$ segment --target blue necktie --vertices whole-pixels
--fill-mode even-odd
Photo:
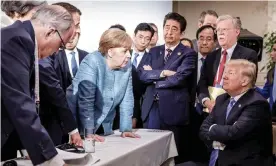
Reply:
[[[75,52],[73,50],[70,54],[72,55],[71,61],[71,65],[73,77],[75,77],[75,76],[77,72],[78,68],[75,56]]]
[[[171,49],[166,49],[167,53],[167,54],[164,58],[164,63],[166,64],[168,60],[171,55],[172,51]]]
[[[273,100],[275,103],[276,99],[276,67],[275,65],[274,74],[273,87],[273,92],[272,90],[273,96]]]
[[[137,57],[140,55],[138,53],[134,53],[134,57],[133,64],[135,67],[136,69],[137,67]]]
[[[205,61],[205,59],[203,57],[200,59],[202,63],[200,70],[200,73],[202,73],[203,65]]]
[[[210,157],[209,166],[214,166],[216,165],[216,161],[218,157],[219,150],[217,149],[213,149]],[[226,118],[226,120],[232,108],[236,102],[234,99],[235,98],[231,98],[229,103],[227,107]]]

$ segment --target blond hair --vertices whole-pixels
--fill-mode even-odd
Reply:
[[[226,65],[226,67],[230,66],[233,67],[237,67],[240,73],[244,76],[248,77],[249,79],[250,84],[250,88],[254,87],[256,82],[257,76],[256,78],[257,74],[256,72],[257,68],[255,64],[247,60],[243,59],[238,59],[234,60],[230,60]]]
[[[241,23],[240,19],[237,18],[230,15],[223,15],[219,16],[216,23],[218,24],[219,22],[227,20],[231,20],[235,28],[240,30],[241,28]]]
[[[102,35],[100,39],[99,46],[98,50],[104,55],[106,55],[108,51],[108,49],[113,48],[119,47],[123,47],[129,50],[131,49],[132,44],[132,40],[130,36],[124,31],[118,29],[112,28],[107,30],[106,30]]]

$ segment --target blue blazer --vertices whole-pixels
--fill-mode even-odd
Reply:
[[[152,105],[154,101],[154,97],[157,93],[159,96],[159,104],[160,116],[166,124],[171,125],[185,125],[189,123],[189,113],[190,109],[194,107],[195,95],[192,91],[196,88],[196,75],[197,71],[196,66],[197,57],[195,52],[191,49],[185,46],[180,43],[173,51],[167,63],[164,66],[165,45],[158,46],[151,49],[149,55],[144,59],[143,57],[140,67],[138,68],[139,72],[140,78],[143,82],[148,84],[145,94],[144,100],[142,106],[142,120],[145,121],[149,114]],[[168,77],[164,79],[160,77],[162,70],[169,70],[176,71],[176,75]],[[147,71],[143,69],[143,65],[150,65],[153,70]]]
[[[3,74],[1,74],[1,147],[6,146],[11,147],[11,150],[14,149],[15,143],[9,140],[13,134],[14,133],[19,136],[15,138],[16,142],[20,140],[23,146],[27,151],[34,165],[40,164],[54,157],[57,153],[53,143],[47,132],[42,125],[38,116],[33,96],[35,82],[34,77],[35,70],[34,65],[35,58],[34,54],[35,50],[35,35],[33,27],[30,21],[20,22],[22,21],[17,21],[13,24],[1,29],[1,69]]]
[[[267,99],[269,98],[269,103],[271,108],[272,108],[274,100],[273,102],[273,83],[274,85],[273,80],[271,84],[267,79],[266,82],[262,89],[258,87],[256,87],[256,91],[260,93],[263,97]],[[275,68],[271,69],[272,71],[271,70],[273,77],[274,75]]]
[[[112,130],[113,120],[115,116],[116,106],[120,106],[120,132],[132,131],[132,120],[134,101],[132,87],[132,72],[131,74],[132,67],[130,62],[126,67],[116,70],[112,70],[107,66],[105,58],[100,52],[96,51],[88,55],[84,58],[74,79],[72,85],[67,90],[67,95],[68,103],[75,116],[80,122],[80,131],[82,132],[84,127],[90,130],[89,133],[96,132],[102,123],[105,135],[112,134]]]

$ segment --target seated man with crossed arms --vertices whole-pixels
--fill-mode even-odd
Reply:
[[[246,60],[239,59],[237,60],[231,60],[226,65],[223,76],[223,88],[227,93],[224,94],[217,97],[215,106],[210,114],[204,121],[200,129],[200,138],[208,145],[216,149],[214,154],[213,152],[209,164],[223,166],[235,165],[244,166],[273,166],[272,155],[272,134],[271,115],[268,102],[257,92],[253,88],[256,81],[256,65],[253,63]]]

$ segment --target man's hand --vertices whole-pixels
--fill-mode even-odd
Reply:
[[[70,135],[70,143],[74,144],[78,146],[83,146],[83,142],[80,136],[79,132],[75,133]]]
[[[145,65],[143,66],[144,70],[152,70],[151,66],[147,65]]]
[[[140,138],[140,136],[132,132],[123,132],[121,135],[121,137],[126,138],[124,137],[136,138]]]
[[[132,128],[136,128],[137,123],[137,119],[136,118],[132,118]]]
[[[215,104],[215,101],[207,100],[204,102],[204,104],[208,109],[211,114],[213,108]]]
[[[172,76],[177,72],[169,70],[164,70],[163,74],[164,74],[165,77]]]

